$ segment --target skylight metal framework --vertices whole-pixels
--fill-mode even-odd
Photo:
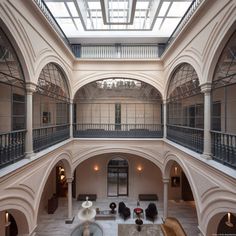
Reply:
[[[78,36],[87,31],[154,31],[158,37],[158,34],[167,37],[172,33],[186,11],[194,0],[43,0],[62,29],[68,37]]]

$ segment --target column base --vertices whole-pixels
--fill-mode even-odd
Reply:
[[[27,159],[31,159],[35,154],[33,151],[31,152],[25,152],[25,158]]]
[[[70,219],[69,218],[65,220],[65,224],[72,224],[74,220],[74,217]]]
[[[212,158],[211,154],[205,153],[204,152],[201,156],[203,159],[208,160],[212,160]]]

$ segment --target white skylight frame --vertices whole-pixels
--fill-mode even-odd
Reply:
[[[99,33],[99,31],[113,31],[115,36],[115,31],[131,32],[150,31],[150,35],[154,35],[168,38],[181,19],[183,15],[190,5],[193,0],[44,0],[49,9],[52,13],[60,26],[67,36],[69,38],[78,37],[81,35],[89,35],[91,30]],[[110,21],[106,22],[107,17],[106,12],[107,11],[109,17],[112,13],[103,9],[103,3],[109,5],[109,1],[117,2],[118,1],[126,1],[126,3],[130,2],[135,8],[126,8],[121,15],[117,15],[117,11],[113,11],[114,17],[118,19],[117,21],[109,19]],[[178,8],[180,12],[178,15]],[[168,28],[166,26],[168,22]]]

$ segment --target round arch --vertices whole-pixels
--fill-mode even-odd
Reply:
[[[210,83],[212,82],[215,70],[217,64],[221,54],[226,44],[236,29],[235,13],[235,8],[234,8],[227,12],[226,18],[226,21],[221,22],[218,27],[217,32],[213,35],[215,35],[215,39],[210,40],[211,44],[207,47],[212,50],[209,52],[205,58],[204,77],[208,80],[204,82],[208,82]]]
[[[75,84],[73,89],[72,94],[73,99],[74,99],[77,92],[81,87],[85,86],[85,85],[98,80],[101,80],[109,78],[125,78],[137,80],[141,81],[150,85],[151,85],[158,90],[162,97],[163,99],[163,86],[159,79],[155,79],[151,77],[144,74],[139,73],[122,73],[118,72],[120,73],[95,73],[84,78]]]
[[[14,29],[17,27],[13,26],[14,30],[10,25],[6,25],[4,19],[3,21],[0,17],[0,23],[1,27],[6,34],[19,60],[22,70],[23,76],[24,74],[24,79],[26,83],[32,82],[31,80],[32,76],[30,73],[30,66],[29,68],[30,63],[27,60],[22,49],[23,48],[25,48],[23,43],[21,43],[22,41],[18,34],[16,33]]]
[[[74,157],[76,160],[73,164],[72,170],[74,174],[74,172],[78,165],[84,161],[95,156],[101,155],[104,154],[113,154],[117,153],[122,154],[122,153],[127,154],[131,154],[136,155],[143,158],[148,160],[152,162],[153,164],[159,168],[162,173],[163,167],[161,161],[161,156],[159,156],[159,161],[156,157],[158,156],[153,154],[148,154],[143,151],[139,150],[136,149],[138,148],[116,148],[112,147],[110,148],[100,148],[96,150],[92,150],[88,152],[85,153],[78,158],[79,157]]]
[[[200,215],[200,208],[199,204],[200,202],[198,198],[197,191],[195,188],[194,182],[188,169],[186,166],[186,165],[176,154],[170,153],[169,152],[165,155],[164,159],[165,159],[163,167],[163,178],[165,179],[169,179],[171,167],[174,162],[177,162],[184,172],[187,178],[191,188],[194,197],[196,208],[198,221],[199,223],[201,218]]]
[[[70,98],[71,100],[72,96],[71,79],[72,77],[70,71],[68,70],[68,66],[67,66],[56,56],[49,54],[41,58],[36,67],[35,71],[35,76],[34,83],[37,84],[38,84],[38,81],[40,74],[45,66],[50,63],[52,63],[56,65],[61,71],[64,76],[67,85]]]
[[[25,201],[25,200],[20,197],[14,196],[8,196],[5,198],[0,200],[1,204],[0,209],[0,211],[6,211],[10,213],[14,218],[16,222],[18,230],[18,234],[21,235],[30,235],[34,230],[36,226],[36,224],[34,220],[34,213],[32,208],[28,206],[28,205]]]
[[[73,176],[71,160],[71,153],[67,152],[66,152],[59,154],[57,157],[53,158],[52,162],[47,165],[47,169],[45,170],[44,175],[42,179],[41,184],[39,187],[38,195],[36,198],[35,215],[36,213],[36,223],[38,220],[38,214],[40,203],[45,186],[49,176],[51,172],[58,162],[61,161],[63,164],[65,169],[66,177],[68,178],[72,178]]]
[[[218,225],[221,219],[227,212],[232,212],[230,213],[236,214],[236,206],[235,195],[231,193],[223,191],[223,192],[219,190],[210,196],[209,195],[209,200],[208,202],[202,211],[202,216],[201,221],[202,223],[200,224],[202,232],[206,232],[206,235],[211,235],[217,232],[217,227],[211,227],[213,226],[211,225],[218,226]]]
[[[198,62],[195,58],[194,55],[190,55],[186,54],[181,56],[177,59],[172,64],[168,70],[164,87],[163,95],[163,99],[167,100],[169,86],[174,73],[179,66],[184,63],[186,63],[192,66],[194,69],[197,75],[199,80],[199,84],[202,84],[203,82],[202,74],[201,71],[201,67]]]

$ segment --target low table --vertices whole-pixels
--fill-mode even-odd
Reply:
[[[139,218],[144,218],[143,209],[139,207],[135,208],[134,207],[133,216],[135,219],[136,217]]]
[[[116,211],[113,215],[113,212],[112,214],[110,210],[104,210],[102,211],[97,211],[95,218],[95,220],[115,220],[116,218]]]

